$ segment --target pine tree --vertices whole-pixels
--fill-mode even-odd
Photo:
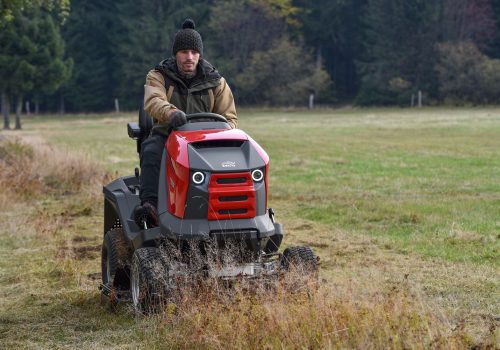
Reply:
[[[62,21],[68,16],[70,7],[70,0],[39,0],[35,1],[29,0],[5,0],[0,2],[0,27],[8,23],[17,17],[25,15],[35,9],[41,8],[44,10],[51,12],[55,12]]]
[[[490,55],[496,58],[500,58],[500,0],[490,0],[490,2],[492,10],[492,16],[494,19],[496,24],[495,29],[495,31],[492,43],[490,48],[488,52]]]
[[[16,40],[17,38],[17,34],[14,26],[12,22],[10,22],[6,25],[0,31],[0,84],[1,102],[2,106],[3,126],[4,129],[10,129],[10,97],[11,93],[10,88],[12,83],[13,75],[12,73],[15,71],[17,63],[13,58],[17,50]]]
[[[361,104],[409,104],[411,94],[419,90],[431,96],[436,96],[436,81],[434,67],[436,60],[436,53],[434,47],[434,42],[436,35],[436,9],[434,3],[423,0],[369,0],[365,17],[366,32],[364,42],[366,52],[358,64],[362,85],[356,101]]]
[[[122,102],[122,106],[130,108],[139,107],[144,81],[147,71],[156,65],[168,51],[171,35],[167,34],[174,32],[174,24],[164,17],[169,6],[162,1],[132,1],[128,0],[117,5],[117,26],[113,37],[114,49],[116,53],[116,64],[113,77],[116,82],[115,96]]]
[[[364,28],[361,19],[367,0],[321,0],[312,2],[305,0],[295,0],[294,4],[300,8],[299,17],[302,24],[301,30],[306,40],[307,45],[313,47],[316,53],[316,61],[318,65],[324,65],[335,85],[335,89],[338,97],[344,99],[351,99],[356,95],[359,83],[357,77],[355,61],[362,51],[361,40]],[[322,100],[326,102],[335,102],[335,94],[331,91],[323,96]]]
[[[217,65],[226,77],[230,80],[247,68],[253,52],[265,51],[271,48],[286,32],[288,11],[283,12],[271,7],[270,1],[236,0],[217,1],[211,9],[208,44],[213,62]]]
[[[114,2],[106,2],[95,0],[73,0],[71,13],[63,30],[63,36],[67,45],[67,55],[73,59],[74,65],[72,77],[63,87],[62,94],[65,100],[66,106],[70,111],[104,111],[113,109],[113,90],[115,86],[114,75],[114,68],[111,32],[113,27],[116,8]]]
[[[46,15],[35,17],[32,22],[36,25],[36,30],[32,35],[32,40],[37,44],[37,51],[32,60],[33,65],[37,67],[33,81],[34,85],[33,93],[36,106],[36,111],[38,112],[38,104],[42,96],[51,94],[58,90],[70,77],[72,71],[73,63],[72,59],[65,59],[65,45],[61,35],[59,28],[51,16]]]
[[[22,106],[23,96],[32,90],[34,85],[33,82],[37,67],[34,64],[34,58],[37,53],[37,45],[31,38],[38,28],[35,22],[24,16],[18,16],[6,24],[0,33],[0,46],[2,50],[0,54],[0,71],[2,75],[2,102],[6,103],[12,96],[16,96],[16,120],[15,129],[21,129],[21,125],[20,114]],[[4,128],[9,128],[10,126],[8,111],[4,111]]]
[[[297,8],[288,0],[248,0],[240,1],[232,0],[230,1],[217,1],[212,8],[209,26],[209,37],[207,41],[213,61],[228,81],[239,103],[252,104],[306,105],[310,93],[317,89],[325,88],[328,78],[325,72],[314,64],[311,53],[305,50],[300,43],[302,38],[298,35]],[[312,81],[314,77],[318,79],[316,84]],[[297,99],[289,98],[294,94]]]
[[[116,67],[114,71],[114,79],[116,83],[115,96],[122,101],[121,105],[128,109],[138,108],[143,97],[143,86],[147,72],[155,66],[162,60],[170,56],[173,37],[178,29],[179,21],[183,21],[185,15],[175,15],[177,9],[189,7],[188,3],[182,6],[177,1],[136,1],[128,0],[117,5],[117,21],[113,36]]]

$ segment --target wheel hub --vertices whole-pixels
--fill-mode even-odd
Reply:
[[[131,295],[134,308],[137,312],[139,310],[140,298],[139,272],[136,264],[132,264],[131,275],[131,279],[130,283],[131,291]]]

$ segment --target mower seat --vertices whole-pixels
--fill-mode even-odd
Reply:
[[[143,102],[142,102],[139,110],[139,114],[138,123],[133,122],[127,123],[127,129],[129,137],[137,141],[137,151],[140,155],[142,141],[143,142],[150,134],[151,130],[153,126],[153,119],[146,111],[145,113]]]

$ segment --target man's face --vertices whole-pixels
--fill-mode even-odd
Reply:
[[[181,50],[176,53],[176,60],[178,69],[185,73],[195,72],[200,56],[199,52],[192,50]]]

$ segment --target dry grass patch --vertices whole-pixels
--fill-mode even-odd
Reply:
[[[412,290],[418,293],[421,303],[429,306],[425,307],[448,324],[448,329],[460,329],[470,335],[471,342],[477,344],[489,343],[494,345],[500,338],[500,299],[495,297],[500,287],[499,271],[495,266],[447,261],[442,259],[424,259],[412,251],[394,249],[398,246],[386,237],[369,237],[350,230],[334,229],[320,223],[287,215],[290,205],[287,201],[279,201],[272,204],[283,214],[277,219],[287,223],[285,243],[299,242],[313,247],[321,259],[321,276],[340,291],[349,290],[351,299],[364,300],[369,299],[373,291],[410,286]],[[476,239],[475,235],[461,231],[457,225],[452,235],[462,240]]]
[[[59,150],[36,138],[32,138],[23,141],[13,137],[3,137],[0,141],[0,186],[4,189],[0,203],[4,205],[9,202],[9,197],[13,195],[23,200],[31,200],[35,197],[45,194],[67,194],[89,190],[96,193],[102,183],[107,179],[108,175],[89,160],[81,156]]]
[[[389,289],[370,288],[362,299],[357,298],[355,291],[329,284],[316,287],[312,284],[299,290],[290,290],[289,286],[295,283],[278,283],[266,288],[253,287],[250,291],[242,285],[237,286],[229,292],[213,286],[188,290],[176,304],[166,304],[163,313],[147,320],[148,326],[145,330],[145,345],[152,348],[251,349],[281,349],[285,348],[308,349],[326,348],[419,349],[431,348],[444,349],[466,348],[475,345],[480,347],[492,345],[491,340],[477,345],[461,328],[451,329],[447,321],[430,310],[417,293],[407,285]]]

